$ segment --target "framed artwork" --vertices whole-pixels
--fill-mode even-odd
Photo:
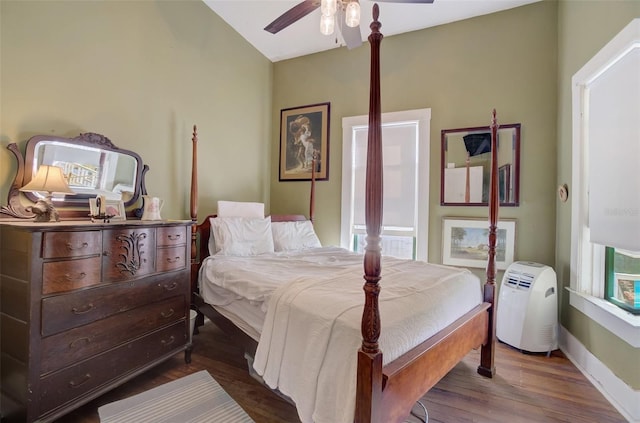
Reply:
[[[108,216],[112,216],[109,220],[115,221],[119,221],[126,220],[126,213],[123,201],[119,200],[112,200],[106,199],[105,202],[104,213]],[[98,216],[100,213],[97,206],[97,202],[95,197],[89,199],[90,211],[91,216]],[[102,219],[96,219],[97,221]]]
[[[443,264],[456,266],[486,268],[488,256],[488,243],[489,223],[487,219],[464,218],[456,218],[444,217],[443,222],[442,259]],[[496,249],[496,269],[504,270],[514,261],[516,220],[506,219],[498,222]]]
[[[311,180],[313,167],[315,163],[315,180],[328,180],[329,174],[329,122],[330,102],[315,104],[281,110],[280,129],[279,181],[290,181]]]

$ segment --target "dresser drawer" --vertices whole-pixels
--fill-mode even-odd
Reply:
[[[186,264],[186,246],[182,245],[182,246],[162,248],[157,249],[157,272],[163,272],[185,268]]]
[[[97,256],[88,258],[71,260],[48,262],[43,263],[43,294],[47,294],[68,291],[101,283],[100,282],[101,264],[101,257]]]
[[[163,274],[150,279],[101,286],[46,298],[42,299],[42,335],[47,336],[93,322],[100,319],[173,296],[183,294],[188,291],[189,275],[187,271]]]
[[[187,306],[184,295],[181,295],[111,316],[105,319],[42,339],[41,373],[45,374],[107,350],[117,345],[136,338],[156,329],[186,318]]]
[[[64,258],[84,256],[100,254],[102,247],[102,236],[100,231],[70,231],[68,232],[46,232],[43,234],[42,253],[42,257],[46,259],[51,258]]]
[[[91,395],[92,391],[100,389],[110,382],[119,379],[157,359],[177,351],[185,344],[187,336],[186,321],[180,321],[175,324],[123,345],[87,360],[81,362],[76,365],[51,374],[42,378],[38,397],[39,415],[49,412],[56,408],[60,408],[81,397]]]
[[[106,230],[104,232],[103,279],[104,282],[118,282],[131,280],[140,278],[153,273],[155,266],[155,248],[156,244],[155,239],[156,229],[145,227],[135,228],[129,228]]]
[[[183,226],[177,226],[175,227],[159,227],[157,230],[157,244],[159,247],[179,245],[186,245],[188,237],[187,227]]]

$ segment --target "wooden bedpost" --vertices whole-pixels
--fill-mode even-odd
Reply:
[[[357,386],[355,423],[378,422],[381,418],[377,408],[382,396],[382,355],[378,343],[381,328],[378,299],[380,290],[379,284],[381,269],[381,251],[380,238],[382,223],[383,190],[382,167],[382,145],[379,55],[380,45],[383,36],[380,32],[379,11],[378,4],[373,5],[373,21],[370,26],[372,32],[368,38],[371,46],[371,62],[370,91],[366,187],[365,217],[367,232],[367,242],[364,256],[365,302],[361,328],[362,336],[362,345],[358,353],[358,364],[359,370]]]
[[[494,359],[495,355],[495,340],[496,324],[495,320],[496,312],[496,303],[495,299],[496,295],[495,283],[496,269],[495,257],[496,253],[497,231],[499,201],[498,194],[498,159],[497,130],[498,128],[495,108],[492,113],[491,128],[491,168],[489,200],[489,241],[488,260],[486,272],[487,278],[484,287],[484,301],[492,304],[492,306],[488,311],[489,320],[488,325],[487,342],[481,347],[481,359],[480,364],[477,370],[479,374],[491,378],[495,373]]]
[[[312,169],[311,180],[310,195],[309,216],[309,220],[314,224],[315,202],[315,173],[316,163],[315,152],[312,162]]]
[[[197,281],[198,263],[199,259],[197,245],[198,245],[197,234],[198,191],[197,174],[197,143],[198,139],[197,132],[197,126],[193,125],[192,148],[192,166],[191,181],[190,204],[190,216],[192,221],[191,232],[191,292],[197,292],[198,289],[196,281]]]

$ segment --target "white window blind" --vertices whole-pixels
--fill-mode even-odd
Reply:
[[[417,153],[417,126],[415,122],[392,125],[386,125],[382,127],[383,147],[383,192],[384,196],[383,213],[383,227],[394,227],[409,231],[411,236],[415,236],[417,191],[416,186],[417,165],[416,161]],[[354,164],[353,168],[354,192],[354,226],[365,226],[365,192],[367,145],[367,128],[354,128]]]
[[[591,242],[598,244],[640,252],[640,178],[638,172],[640,161],[640,44],[635,44],[585,86],[585,92],[588,116],[585,120],[588,143],[589,225]]]

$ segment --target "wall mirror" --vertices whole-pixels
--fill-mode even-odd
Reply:
[[[17,197],[20,193],[18,189],[32,180],[40,165],[50,165],[60,167],[74,195],[54,196],[55,207],[80,207],[88,209],[90,199],[102,194],[109,200],[122,200],[126,207],[133,205],[146,190],[144,184],[144,175],[148,169],[137,153],[118,148],[105,136],[94,133],[85,133],[73,138],[65,138],[47,135],[37,135],[27,141],[25,155],[23,159],[15,143],[8,146],[18,160],[18,171],[9,195],[9,205],[1,208],[0,213],[22,218],[30,217],[31,213],[25,212]],[[32,192],[24,192],[23,195],[34,202],[43,197],[43,194]]]
[[[454,206],[488,206],[491,151],[491,128],[487,126],[441,130],[441,205]],[[509,124],[499,126],[497,133],[499,176],[498,186],[500,206],[519,206],[520,158],[520,124]]]

